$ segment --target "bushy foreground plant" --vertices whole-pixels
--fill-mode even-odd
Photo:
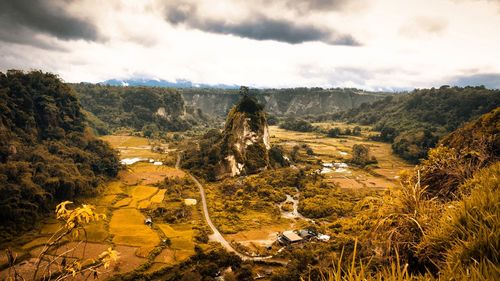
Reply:
[[[71,254],[80,246],[86,243],[87,237],[86,238],[85,226],[91,223],[106,219],[106,215],[96,213],[94,206],[84,204],[80,207],[72,209],[67,209],[66,206],[73,203],[69,201],[65,201],[56,206],[56,218],[62,222],[63,226],[53,234],[43,247],[37,258],[32,277],[28,280],[60,280],[71,279],[79,275],[88,279],[91,275],[95,279],[102,273],[102,269],[108,269],[112,263],[118,259],[118,252],[110,248],[103,252],[97,257],[89,259],[76,258]],[[8,251],[9,271],[9,280],[24,280],[26,279],[17,272],[16,258],[11,251]],[[61,253],[57,253],[57,249],[66,240],[70,239],[78,241],[80,238],[84,238],[76,244],[76,246]]]

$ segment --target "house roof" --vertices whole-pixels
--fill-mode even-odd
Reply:
[[[303,239],[293,231],[284,231],[282,234],[285,238],[291,242],[295,242],[300,241]]]

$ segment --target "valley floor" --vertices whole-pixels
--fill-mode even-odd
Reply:
[[[108,183],[101,196],[80,201],[97,206],[96,212],[107,214],[109,220],[89,225],[86,229],[88,243],[83,244],[67,241],[50,255],[56,255],[68,250],[74,257],[87,258],[94,257],[109,247],[114,247],[120,254],[120,262],[100,276],[105,277],[137,270],[144,272],[152,272],[180,263],[195,254],[195,245],[205,250],[215,246],[201,237],[212,232],[211,240],[222,243],[227,250],[235,252],[245,260],[264,260],[271,256],[274,264],[287,264],[286,249],[277,243],[277,235],[284,231],[304,229],[314,225],[324,234],[335,236],[335,232],[331,226],[342,221],[344,215],[328,215],[309,218],[299,210],[318,207],[314,203],[317,198],[307,195],[309,183],[300,190],[294,185],[273,186],[272,180],[282,177],[285,181],[289,171],[300,168],[319,173],[319,181],[337,187],[327,195],[332,197],[333,192],[347,198],[340,204],[351,204],[350,208],[367,194],[394,187],[400,169],[412,167],[391,153],[389,144],[367,141],[365,137],[328,138],[316,133],[303,133],[287,131],[270,126],[271,143],[282,146],[288,154],[296,146],[309,146],[315,154],[311,155],[298,151],[302,160],[296,167],[279,169],[275,172],[249,176],[245,178],[212,183],[201,182],[179,169],[178,152],[175,147],[162,143],[153,143],[148,139],[130,136],[106,136],[102,138],[119,150],[122,159],[142,158],[139,162],[127,166],[115,181]],[[17,267],[20,272],[27,275],[43,245],[60,226],[56,220],[48,218],[40,229],[20,237],[13,249],[25,262]],[[325,164],[344,163],[349,159],[353,144],[367,144],[379,163],[368,170],[349,166],[342,169],[325,170]],[[246,187],[260,184],[268,185],[272,194],[249,191],[252,196],[248,197],[224,194],[225,185],[239,186],[234,193],[247,192]],[[0,274],[2,279],[10,273],[4,269]],[[174,220],[165,220],[167,215],[179,217]],[[152,226],[145,224],[147,218],[152,218]],[[200,196],[200,188],[202,193],[206,193],[206,200]],[[330,203],[320,201],[321,206]]]

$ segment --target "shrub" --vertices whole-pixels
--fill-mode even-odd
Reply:
[[[304,120],[297,120],[292,118],[287,120],[279,125],[279,128],[293,131],[306,132],[312,132],[315,128],[312,124]]]

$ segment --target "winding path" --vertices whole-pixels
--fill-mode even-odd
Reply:
[[[209,226],[213,233],[211,236],[211,239],[218,242],[229,252],[235,253],[237,255],[243,260],[252,261],[259,261],[273,263],[278,263],[283,265],[287,265],[286,261],[272,259],[272,256],[259,256],[257,257],[253,256],[249,256],[239,252],[233,248],[231,244],[226,240],[213,223],[209,215],[206,199],[205,191],[203,186],[193,175],[186,171],[184,171],[194,182],[197,186],[199,188],[204,216],[208,226]],[[176,164],[176,168],[179,169],[180,163],[180,154],[179,152]]]

